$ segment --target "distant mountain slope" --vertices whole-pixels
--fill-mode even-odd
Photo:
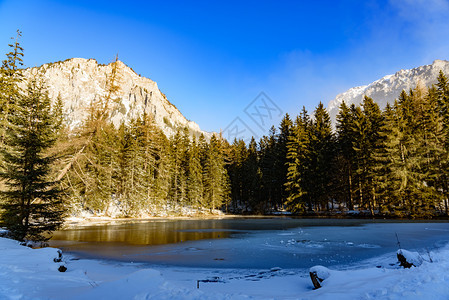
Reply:
[[[357,105],[361,103],[364,95],[371,97],[383,109],[387,103],[393,103],[395,99],[397,99],[402,90],[408,90],[416,87],[418,83],[428,86],[436,82],[439,71],[442,70],[445,74],[449,74],[449,62],[444,60],[436,60],[430,65],[426,65],[407,70],[401,70],[393,75],[388,75],[368,85],[351,88],[347,91],[336,96],[336,98],[330,101],[327,108],[332,120],[333,124],[335,124],[335,120],[339,110],[339,107],[344,100],[348,106],[354,103]]]
[[[24,71],[25,78],[29,78],[38,72],[42,72],[49,88],[49,95],[53,101],[60,95],[64,104],[64,113],[71,128],[78,127],[87,116],[87,110],[92,100],[105,94],[106,77],[111,73],[112,65],[99,65],[95,59],[72,58],[62,62],[45,64],[36,68],[29,68]],[[162,129],[167,136],[173,135],[178,127],[183,127],[187,126],[192,134],[197,135],[203,133],[208,139],[212,134],[202,131],[196,123],[186,119],[176,107],[170,103],[154,81],[140,76],[122,62],[118,60],[118,84],[120,88],[117,104],[112,108],[111,121],[117,126],[121,123],[140,116],[145,112],[153,116],[157,125]]]

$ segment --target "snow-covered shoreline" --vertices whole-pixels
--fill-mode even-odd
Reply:
[[[20,246],[18,242],[0,237],[0,299],[181,299],[433,299],[449,299],[449,245],[429,253],[433,262],[425,261],[420,267],[408,269],[388,267],[396,262],[394,253],[378,258],[374,258],[369,262],[341,270],[331,270],[329,278],[324,281],[322,289],[314,290],[308,274],[308,270],[287,269],[257,270],[239,270],[223,269],[219,270],[169,267],[153,267],[148,265],[96,260],[81,260],[68,256],[63,256],[63,262],[53,262],[59,256],[58,249],[53,248],[35,249]],[[62,263],[68,268],[66,272],[59,272],[58,268]]]
[[[163,220],[179,220],[192,219],[192,217],[186,216],[157,217],[128,218],[119,218],[103,216],[92,216],[88,217],[70,217],[65,220],[63,227],[66,228],[82,226],[89,226],[111,224],[121,224],[126,223],[145,222]],[[237,216],[219,215],[207,215],[205,216],[195,216],[194,219],[214,219],[233,218]]]
[[[162,216],[153,216],[147,215],[139,217],[128,218],[124,217],[111,216],[97,215],[88,213],[84,213],[77,216],[70,216],[65,219],[63,226],[65,228],[80,226],[102,225],[107,224],[119,224],[129,222],[145,222],[157,220],[172,220],[199,219],[214,219],[237,218],[242,217],[239,215],[225,214],[220,211],[216,210],[211,213],[200,213],[192,212],[189,214],[185,214],[177,216],[172,215]],[[249,216],[255,218],[261,216]],[[248,216],[242,216],[247,218]]]
[[[210,220],[233,219],[255,219],[278,218],[285,217],[282,215],[240,215],[220,213],[212,213],[208,214],[181,215],[177,216],[146,216],[129,218],[121,217],[114,217],[98,215],[71,216],[66,218],[63,225],[63,229],[69,228],[86,226],[105,225],[114,225],[126,223],[148,222],[155,221],[178,220]]]

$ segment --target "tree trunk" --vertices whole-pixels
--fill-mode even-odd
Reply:
[[[353,196],[352,179],[351,173],[350,171],[348,176],[349,184],[349,207],[347,207],[351,210],[353,210],[354,209],[353,204]]]
[[[360,200],[359,204],[360,202],[359,210],[361,206],[362,208],[364,201],[363,203],[363,198],[362,183],[360,179],[359,181],[359,198],[360,199],[359,202]]]

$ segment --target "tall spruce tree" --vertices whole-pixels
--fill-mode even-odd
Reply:
[[[447,216],[449,213],[449,146],[449,81],[446,75],[441,71],[440,71],[437,79],[438,81],[436,85],[436,95],[433,96],[437,98],[437,103],[439,114],[442,119],[443,124],[444,146],[444,156],[439,160],[440,170],[439,187],[443,193],[444,212]]]
[[[297,212],[302,212],[313,209],[312,200],[310,197],[308,188],[310,185],[309,169],[310,171],[310,121],[304,107],[301,115],[297,117],[291,131],[287,144],[287,163],[288,167],[287,176],[287,180],[285,184],[288,195],[285,203],[290,211]]]
[[[287,175],[288,171],[287,156],[288,149],[287,148],[288,140],[292,130],[293,123],[289,115],[290,114],[286,114],[281,121],[279,128],[280,133],[278,137],[275,149],[276,160],[275,173],[276,182],[275,191],[275,195],[278,195],[275,199],[275,209],[284,209],[283,204],[285,203],[288,194],[286,190]]]
[[[394,113],[387,117],[386,122],[390,129],[385,143],[385,150],[388,155],[388,180],[390,187],[387,194],[390,201],[390,205],[394,211],[399,216],[409,216],[416,217],[419,212],[419,207],[424,199],[428,189],[425,182],[426,178],[423,168],[423,157],[420,151],[419,141],[422,135],[422,131],[417,121],[417,99],[412,90],[409,95],[403,90],[394,106]]]
[[[366,121],[368,137],[366,150],[369,151],[369,155],[365,157],[366,161],[364,162],[367,173],[366,191],[365,196],[367,197],[368,207],[371,213],[374,214],[374,209],[378,207],[377,198],[378,191],[376,189],[378,183],[375,176],[376,166],[375,153],[381,151],[382,141],[381,129],[384,121],[381,111],[378,105],[372,98],[365,96],[362,105]]]
[[[258,154],[257,144],[253,136],[248,146],[247,157],[244,163],[243,168],[244,176],[243,181],[244,191],[244,195],[243,197],[245,205],[245,210],[253,212],[259,212],[258,204],[260,195],[260,190],[261,172],[259,167]]]
[[[203,171],[201,163],[200,151],[197,143],[194,138],[188,150],[188,159],[187,182],[187,203],[192,206],[197,208],[201,208],[203,203],[203,175]]]
[[[331,200],[333,204],[332,193],[332,188],[331,184],[333,175],[332,171],[334,162],[334,139],[331,127],[330,118],[323,104],[320,102],[315,111],[310,133],[310,152],[311,166],[309,174],[309,183],[313,182],[313,186],[308,187],[309,195],[313,198],[316,207],[317,207],[330,209],[328,205]]]
[[[438,110],[438,99],[435,87],[428,89],[419,85],[414,89],[415,105],[415,114],[419,128],[420,138],[417,140],[419,149],[420,163],[420,170],[425,183],[421,189],[423,196],[420,203],[416,206],[415,213],[418,216],[430,216],[434,214],[436,207],[445,199],[442,183],[444,175],[444,169],[441,163],[447,160],[447,152],[444,146],[444,126],[443,119]]]
[[[370,98],[365,96],[362,105],[363,111],[359,106],[353,110],[353,132],[354,136],[353,143],[353,148],[355,156],[356,167],[355,169],[357,184],[358,204],[365,209],[369,209],[370,213],[374,215],[374,211],[376,204],[376,193],[374,181],[375,163],[375,153],[381,144],[380,139],[380,130],[383,122],[381,112],[377,104]]]
[[[171,177],[169,198],[173,204],[178,204],[182,205],[185,200],[186,194],[186,188],[185,184],[186,180],[186,170],[185,165],[186,161],[185,156],[187,149],[186,144],[184,141],[183,134],[179,128],[170,140],[170,164],[171,168],[170,171]]]
[[[260,210],[265,213],[271,211],[279,201],[278,199],[281,195],[281,190],[277,188],[279,184],[276,170],[279,168],[278,163],[279,165],[276,149],[278,135],[274,126],[270,129],[269,136],[262,137],[259,143],[259,163],[261,174],[261,180],[260,197],[258,203]]]
[[[247,188],[244,183],[246,173],[244,171],[244,166],[248,156],[247,148],[245,142],[241,139],[235,139],[232,145],[231,158],[231,162],[228,166],[228,172],[230,179],[231,184],[231,188],[232,210],[235,212],[242,212],[244,206],[246,202],[245,197],[245,192]]]
[[[9,120],[8,119],[9,115],[14,113],[15,108],[20,92],[19,84],[22,80],[21,69],[20,69],[23,64],[23,49],[20,45],[21,32],[18,29],[16,38],[11,38],[15,41],[7,46],[11,47],[10,50],[6,55],[6,59],[2,61],[2,64],[0,68],[0,148],[3,147]]]
[[[212,210],[221,208],[223,204],[228,204],[230,191],[229,178],[225,166],[221,137],[217,138],[214,134],[211,138],[204,161],[203,174],[204,196],[204,202],[207,208]]]
[[[338,174],[335,178],[336,184],[341,188],[337,188],[336,196],[339,201],[345,203],[349,210],[354,210],[354,163],[355,155],[353,147],[353,140],[354,136],[353,131],[353,116],[350,109],[344,101],[340,106],[339,112],[336,118],[337,145],[337,156],[336,161]]]
[[[397,145],[397,137],[399,136],[396,110],[388,103],[382,113],[383,119],[383,124],[380,130],[379,134],[381,146],[376,151],[373,156],[375,163],[373,170],[376,184],[376,190],[379,206],[379,212],[383,214],[389,214],[394,210],[393,205],[394,199],[393,190],[398,186],[394,186],[394,182],[391,182],[391,167],[393,162],[393,158],[391,155]]]
[[[154,180],[154,186],[151,192],[148,185],[147,188],[147,194],[151,200],[151,204],[155,205],[156,207],[160,207],[167,203],[170,187],[170,180],[171,176],[170,172],[171,168],[171,164],[169,151],[170,147],[169,142],[162,130],[158,129],[152,121],[151,125],[154,130],[154,138],[150,144],[147,144],[146,148],[154,149],[154,157],[155,159],[153,168]],[[148,120],[143,124],[145,129],[150,123],[148,119],[144,118],[144,120]],[[149,160],[147,163],[147,167],[151,167]],[[146,140],[150,141],[147,137]]]
[[[145,164],[143,152],[139,144],[139,135],[141,119],[131,121],[129,126],[122,123],[118,129],[116,154],[113,162],[114,168],[113,178],[114,186],[112,191],[122,210],[123,216],[134,216],[141,212],[146,208],[148,201],[146,190],[146,184],[152,184],[151,178],[145,171]]]
[[[34,78],[28,84],[26,90],[18,95],[14,113],[9,115],[5,141],[6,148],[2,149],[2,154],[4,162],[4,167],[0,175],[6,182],[6,190],[1,192],[2,200],[1,225],[6,227],[10,230],[13,237],[18,240],[28,239],[41,241],[49,239],[49,233],[59,228],[62,223],[64,210],[60,195],[61,191],[58,185],[51,177],[50,168],[56,157],[48,154],[49,149],[53,146],[57,138],[59,117],[51,109],[51,103],[42,79]]]

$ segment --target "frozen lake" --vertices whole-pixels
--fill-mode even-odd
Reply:
[[[449,222],[417,222],[370,220],[336,219],[254,218],[237,218],[235,219],[209,219],[136,221],[113,225],[80,226],[55,233],[50,245],[81,258],[104,259],[127,262],[142,262],[154,265],[211,268],[227,268],[264,269],[278,267],[285,269],[307,268],[318,264],[333,266],[357,264],[367,259],[380,256],[397,251],[396,232],[399,238],[402,248],[417,251],[424,256],[427,249],[432,250],[442,246],[449,242]]]

